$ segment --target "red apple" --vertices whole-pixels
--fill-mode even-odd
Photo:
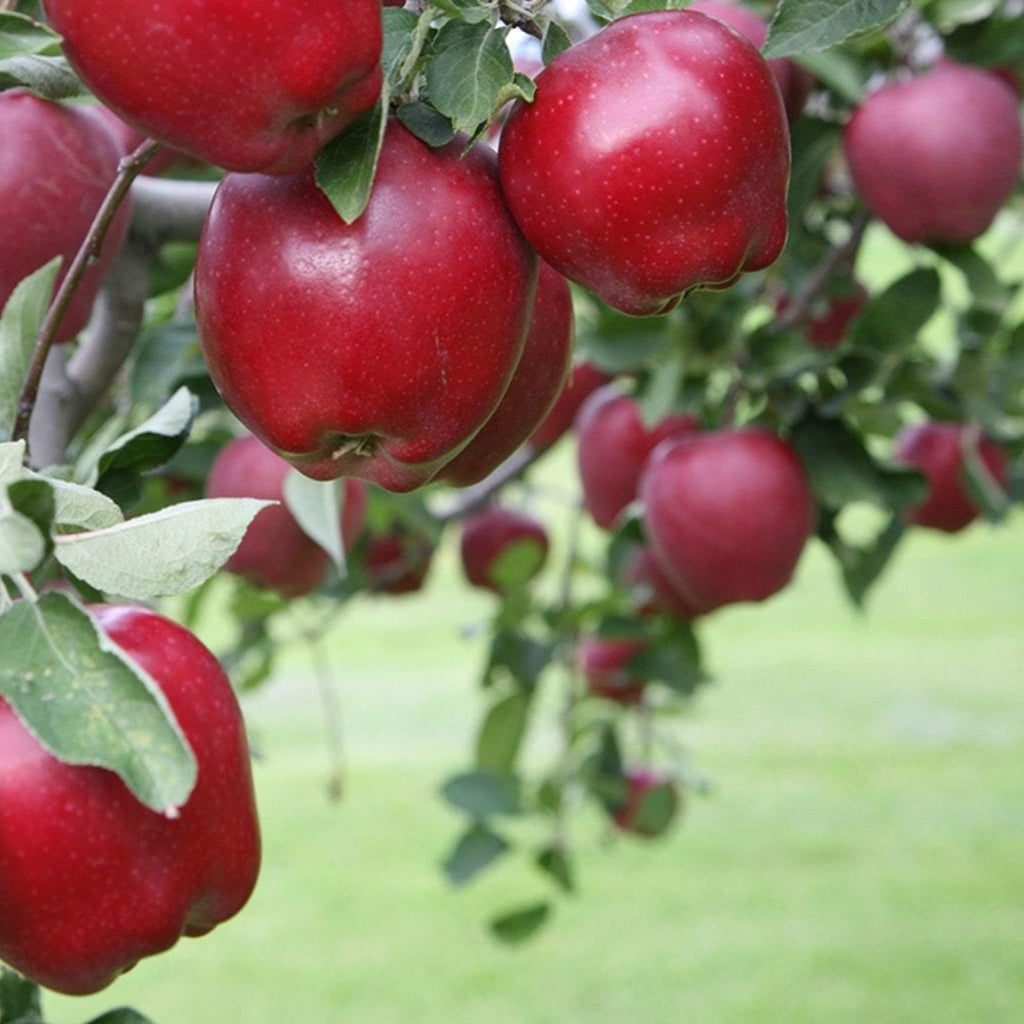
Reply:
[[[649,646],[645,640],[636,638],[624,639],[583,636],[577,645],[575,657],[578,668],[586,682],[588,692],[594,696],[627,706],[637,705],[642,698],[646,681],[629,667],[630,660]]]
[[[752,10],[731,0],[696,0],[687,8],[718,19],[744,36],[759,50],[763,48],[768,32],[767,22]],[[791,122],[802,112],[814,80],[809,72],[793,61],[785,58],[779,58],[768,61],[782,97],[787,116]]]
[[[463,570],[470,584],[499,594],[522,587],[537,575],[546,560],[549,544],[547,532],[541,523],[532,517],[512,510],[495,506],[489,506],[467,518],[463,524],[460,543],[460,553]]]
[[[245,578],[255,585],[275,590],[287,597],[298,597],[316,590],[323,580],[329,561],[329,554],[304,532],[285,503],[284,485],[291,466],[253,436],[242,436],[228,443],[215,458],[205,485],[206,498],[249,497],[279,502],[260,511],[250,525],[240,545],[224,565],[224,570]],[[362,528],[366,509],[366,491],[361,481],[345,480],[341,532],[346,550],[350,550]]]
[[[5,212],[0,221],[0,309],[6,303],[18,282],[57,256],[63,259],[60,281],[87,236],[94,218],[117,173],[121,150],[109,130],[83,110],[45,100],[23,90],[0,91],[0,204]],[[86,325],[96,294],[127,229],[130,213],[127,203],[119,211],[107,235],[99,260],[88,269],[58,329],[57,341],[69,341]]]
[[[844,148],[856,190],[867,205],[891,231],[906,242],[969,243],[985,231],[1016,186],[1023,149],[1017,97],[1012,88],[989,71],[946,61],[927,72],[883,86],[865,99],[844,130]]]
[[[480,481],[495,469],[526,441],[549,412],[564,384],[568,373],[573,341],[573,312],[568,282],[544,263],[540,266],[535,303],[523,353],[507,390],[492,415],[466,447],[438,473],[436,479],[454,486],[463,487]]]
[[[926,499],[906,513],[908,520],[917,525],[951,533],[959,532],[979,516],[980,511],[967,489],[964,478],[965,446],[974,444],[984,466],[999,485],[1005,489],[1008,477],[1006,456],[1000,446],[965,424],[928,422],[904,428],[897,437],[895,455],[897,461],[920,470],[927,478],[929,490]]]
[[[426,532],[402,523],[394,523],[389,530],[383,533],[366,533],[361,546],[363,571],[369,589],[374,592],[395,595],[414,593],[422,589],[432,562],[435,549],[434,541]]]
[[[611,529],[622,512],[637,496],[639,479],[647,457],[661,441],[669,437],[694,433],[698,422],[688,412],[669,416],[649,428],[642,422],[637,402],[612,384],[592,393],[580,408],[576,421],[578,441],[577,456],[585,506],[596,523],[604,529]]]
[[[675,780],[659,772],[646,768],[628,769],[623,776],[624,793],[612,813],[612,819],[620,831],[648,839],[664,835],[678,816],[682,807],[682,796]]]
[[[533,246],[556,270],[629,315],[666,313],[693,287],[728,287],[743,272],[766,268],[779,256],[786,238],[786,195],[790,165],[788,127],[772,71],[749,42],[717,20],[689,11],[664,11],[625,16],[560,54],[537,76],[535,101],[516,105],[503,132],[500,154],[502,185],[513,214]]]
[[[252,432],[306,475],[319,479],[356,475],[398,492],[424,484],[466,446],[496,409],[521,356],[533,300],[538,263],[503,205],[492,151],[480,145],[463,157],[464,138],[437,149],[425,145],[394,120],[388,127],[369,207],[353,225],[345,225],[308,173],[290,177],[228,175],[218,189],[200,241],[195,288],[197,321],[210,373],[226,403]]]
[[[790,580],[814,524],[814,504],[801,466],[791,447],[776,436],[757,428],[725,430],[665,441],[650,455],[640,486],[647,535],[654,558],[688,604],[705,612],[729,603],[764,600],[784,587]]]
[[[343,4],[325,4],[317,0],[248,0],[243,6],[218,0],[107,0],[99,10],[94,0],[45,0],[43,7],[54,29],[62,35],[65,54],[86,85],[110,108],[145,135],[229,170],[291,174],[310,164],[317,150],[376,102],[380,93],[381,0],[348,0]]]
[[[570,429],[583,402],[591,393],[612,380],[611,376],[589,362],[576,363],[571,370],[567,382],[557,397],[550,411],[530,438],[530,443],[534,448],[543,450],[553,445]]]
[[[137,800],[113,771],[61,762],[46,751],[0,698],[0,945],[0,959],[33,980],[59,992],[80,995],[101,990],[140,959],[169,949],[183,935],[199,937],[238,912],[250,897],[259,870],[260,843],[245,730],[231,685],[214,655],[184,628],[144,608],[107,606],[93,611],[108,637],[151,676],[162,691],[197,759],[197,785],[175,819],[156,813]]]
[[[811,346],[823,350],[831,350],[839,346],[845,338],[850,325],[869,300],[870,294],[863,285],[855,280],[838,284],[816,300],[803,321],[804,335]],[[785,295],[778,303],[777,310],[782,315],[788,308],[791,300]]]

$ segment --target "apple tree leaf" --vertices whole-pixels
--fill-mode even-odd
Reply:
[[[351,225],[362,215],[368,203],[383,141],[387,120],[385,113],[389,100],[385,89],[377,105],[354,122],[350,127],[320,150],[315,161],[316,181],[344,222]]]
[[[822,50],[840,43],[853,36],[887,25],[909,7],[909,0],[780,0],[770,25],[769,33],[762,51],[764,58],[776,58],[795,55],[809,50]]]
[[[42,1021],[41,993],[38,985],[0,964],[0,1024],[15,1024]]]
[[[28,517],[0,503],[0,574],[8,575],[30,571],[42,561],[46,554],[46,539],[34,522]]]
[[[849,339],[857,349],[882,353],[900,352],[910,347],[921,330],[938,309],[941,296],[941,282],[938,272],[932,268],[921,268],[912,271],[897,280],[879,295],[872,298],[859,314],[850,329]]]
[[[40,475],[27,470],[26,479],[44,481],[53,493],[55,505],[53,521],[57,532],[70,533],[103,529],[124,522],[124,517],[117,504],[101,492],[77,483]]]
[[[163,466],[178,450],[187,438],[199,406],[198,398],[185,387],[180,387],[162,408],[137,427],[114,440],[99,457],[98,466],[100,481],[109,471],[130,469],[136,472],[142,472]]]
[[[441,113],[448,117],[456,130],[472,135],[485,123],[500,104],[504,89],[513,82],[515,72],[503,32],[493,30],[487,23],[471,24],[452,20],[442,27],[435,40],[431,57],[426,66],[426,84],[430,103]]]
[[[56,55],[60,53],[61,37],[47,26],[26,15],[11,11],[2,11],[0,15],[0,60],[23,54],[37,54]]]
[[[495,938],[508,944],[515,944],[529,939],[549,920],[552,906],[547,902],[541,902],[496,917],[490,923],[490,929]]]
[[[24,87],[45,98],[57,100],[87,95],[88,91],[63,57],[34,54],[20,54],[0,59],[0,89]]]
[[[98,591],[138,600],[181,593],[199,584],[216,572],[236,549],[252,518],[270,502],[245,498],[219,498],[182,503],[99,530],[59,536],[55,540],[55,556],[63,566]]]
[[[315,481],[292,469],[286,476],[283,487],[285,503],[305,533],[329,553],[340,574],[344,575],[346,570],[346,558],[341,528],[344,499],[344,480],[325,481]]]
[[[449,804],[473,818],[479,820],[495,815],[517,815],[523,812],[522,794],[519,779],[509,772],[475,771],[455,775],[442,786],[442,795]]]
[[[25,472],[23,465],[26,448],[25,441],[0,442],[0,485],[8,484],[22,478]]]
[[[427,104],[418,101],[401,105],[396,112],[397,119],[415,136],[432,147],[441,147],[454,139],[456,133],[449,119]]]
[[[509,844],[505,839],[488,827],[478,822],[473,822],[458,840],[443,865],[445,875],[451,885],[457,887],[462,886],[493,864],[509,850]]]
[[[572,40],[566,31],[558,22],[550,20],[544,29],[541,51],[541,59],[546,66],[561,53],[569,49],[572,45]]]
[[[477,738],[476,747],[476,765],[480,770],[490,773],[506,773],[513,770],[526,731],[532,702],[528,693],[517,690],[494,703],[486,713]]]
[[[37,335],[52,297],[61,260],[57,257],[18,283],[0,315],[0,442],[10,437],[17,417],[20,394],[26,377]]]
[[[185,803],[196,780],[196,761],[157,684],[104,634],[98,623],[69,595],[51,591],[35,602],[17,601],[0,618],[0,649],[5,653],[0,668],[0,692],[43,746],[61,760],[71,764],[100,766],[116,772],[140,800],[158,812],[169,812]]]
[[[130,1007],[121,1007],[106,1012],[91,1020],[88,1024],[154,1024],[149,1018]]]

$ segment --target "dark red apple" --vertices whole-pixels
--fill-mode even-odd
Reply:
[[[500,594],[521,588],[539,573],[547,557],[549,542],[547,532],[542,524],[531,516],[498,506],[489,506],[467,518],[463,523],[460,544],[461,563],[467,580],[470,584]]]
[[[610,375],[589,362],[576,363],[571,370],[568,379],[548,414],[530,438],[530,443],[534,448],[543,450],[550,447],[562,437],[572,426],[578,411],[583,402],[591,393],[612,380]]]
[[[304,532],[285,503],[284,482],[291,469],[290,465],[252,436],[242,436],[228,443],[215,458],[205,485],[206,498],[251,497],[279,502],[260,511],[250,525],[240,545],[224,565],[224,570],[245,578],[255,585],[275,590],[287,597],[298,597],[316,590],[323,580],[329,561],[329,554]],[[341,532],[346,551],[351,549],[363,526],[367,500],[364,484],[355,480],[345,480]]]
[[[463,157],[464,138],[437,149],[425,145],[394,120],[388,127],[369,207],[353,225],[345,225],[308,172],[290,177],[228,175],[218,189],[200,241],[195,288],[197,322],[210,373],[225,402],[248,428],[298,469],[317,480],[356,475],[398,492],[424,484],[459,453],[492,415],[521,357],[533,301],[538,262],[503,205],[492,151],[480,145]]]
[[[792,448],[778,437],[758,428],[722,430],[664,442],[649,457],[640,486],[646,532],[654,558],[689,605],[706,612],[729,603],[764,600],[788,584],[814,524],[815,510],[804,472]]]
[[[530,437],[551,409],[566,380],[572,351],[573,333],[573,311],[568,282],[543,262],[540,267],[536,296],[524,350],[508,388],[492,415],[466,447],[440,471],[435,479],[461,488],[482,480],[502,463]]]
[[[146,135],[226,169],[290,175],[309,164],[319,148],[377,102],[381,84],[380,55],[382,42],[380,0],[347,0],[342,4],[325,4],[317,0],[248,0],[243,5],[216,0],[107,0],[100,9],[93,0],[45,0],[43,7],[53,27],[61,34],[66,56],[85,83],[107,106]]]
[[[0,309],[6,303],[18,282],[57,256],[63,259],[60,281],[86,237],[94,218],[117,173],[121,153],[117,141],[105,126],[81,109],[62,105],[20,90],[0,92],[0,205],[5,212],[0,219]],[[107,235],[100,258],[87,271],[59,327],[56,340],[69,341],[84,327],[103,279],[126,232],[131,211],[127,202],[119,211]]]
[[[897,461],[920,470],[927,478],[929,490],[926,499],[906,513],[908,520],[917,525],[951,533],[959,532],[977,518],[980,512],[965,483],[965,446],[975,445],[977,454],[984,466],[1001,488],[1005,489],[1008,479],[1006,455],[999,445],[965,424],[928,422],[904,428],[897,437],[895,455]]]
[[[749,8],[729,0],[696,0],[687,8],[718,19],[743,35],[759,50],[763,48],[768,32],[768,25],[760,16]],[[787,115],[790,121],[797,117],[803,109],[813,83],[813,77],[797,63],[784,57],[768,61],[783,100]]]
[[[870,210],[905,242],[968,243],[983,233],[1017,185],[1022,153],[1018,98],[1010,86],[987,70],[944,61],[931,70],[904,81],[895,81],[870,94],[855,112],[844,132],[844,149],[856,190]]]
[[[502,185],[514,216],[533,246],[556,270],[625,313],[641,316],[668,312],[691,288],[730,286],[742,272],[766,268],[780,255],[787,233],[786,200],[790,162],[787,120],[771,70],[751,43],[719,21],[688,10],[627,15],[558,55],[537,77],[534,102],[517,104],[503,132],[500,153]]]
[[[575,655],[576,663],[587,685],[588,692],[594,696],[627,706],[637,705],[642,699],[646,681],[629,667],[630,660],[649,646],[646,640],[635,638],[624,639],[593,636],[583,636],[577,644]]]
[[[396,521],[385,533],[365,533],[361,547],[363,572],[369,589],[374,592],[395,595],[414,593],[422,589],[431,565],[435,549],[435,542],[426,532]]]
[[[682,808],[682,796],[676,781],[662,773],[648,768],[628,769],[623,776],[624,793],[612,813],[612,819],[619,830],[646,839],[656,838],[665,834],[678,816]]]
[[[260,840],[244,724],[232,687],[214,655],[183,627],[145,608],[106,606],[93,611],[106,636],[151,676],[165,697],[195,755],[198,769],[196,786],[176,817],[163,816],[138,801],[115,773],[101,768],[60,762],[44,748],[0,698],[0,950],[1,960],[45,987],[77,996],[103,989],[142,958],[168,950],[183,936],[201,936],[238,912],[249,899],[260,868]]]
[[[646,458],[662,440],[673,436],[690,434],[697,430],[697,421],[688,412],[669,416],[650,428],[643,424],[637,402],[612,384],[592,393],[581,406],[576,420],[578,464],[585,506],[596,523],[604,529],[611,529],[623,510],[637,497],[639,480]]]

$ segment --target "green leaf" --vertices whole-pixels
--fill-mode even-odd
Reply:
[[[445,13],[458,20],[469,23],[489,22],[492,16],[488,7],[477,0],[432,0],[434,5]]]
[[[38,565],[46,555],[46,539],[32,520],[10,508],[5,508],[0,503],[0,575],[8,575],[30,571]]]
[[[122,512],[115,502],[100,492],[77,483],[39,475],[28,470],[25,478],[44,481],[51,489],[55,499],[54,525],[58,532],[71,532],[101,530],[122,523],[124,519]]]
[[[863,608],[868,593],[887,567],[906,531],[904,520],[899,516],[894,516],[887,525],[870,545],[857,547],[830,540],[829,544],[840,565],[843,583],[851,602],[858,608]]]
[[[115,470],[130,470],[139,473],[163,466],[178,451],[187,438],[198,409],[198,399],[186,387],[180,387],[163,407],[136,428],[114,440],[101,455],[98,462],[98,471],[101,484],[104,475]]]
[[[1013,290],[999,280],[994,268],[975,250],[968,246],[935,246],[935,251],[945,260],[955,267],[962,273],[971,292],[976,309],[993,314],[1003,314],[1013,295]]]
[[[517,815],[523,812],[521,788],[518,778],[512,774],[487,771],[476,771],[459,774],[449,779],[442,788],[442,795],[450,805],[476,819],[483,819],[493,815]]]
[[[822,50],[842,42],[855,35],[883,27],[892,21],[909,6],[909,0],[779,0],[762,53],[766,59],[790,56],[809,50]]]
[[[537,640],[517,631],[503,630],[493,636],[489,659],[484,674],[484,685],[490,685],[504,672],[520,686],[526,689],[532,689],[537,685],[540,675],[551,661],[553,650],[550,643]]]
[[[449,119],[425,103],[418,101],[401,105],[396,112],[397,119],[414,135],[422,141],[435,148],[445,145],[455,138],[456,133]]]
[[[315,166],[316,181],[345,223],[352,224],[362,215],[368,203],[383,141],[387,120],[384,114],[390,98],[383,91],[381,99],[373,109],[358,119],[344,132],[321,149],[316,157]]]
[[[25,471],[23,467],[26,447],[24,440],[15,442],[0,442],[0,485],[8,484],[21,478]]]
[[[391,85],[401,84],[396,81],[395,76],[400,66],[409,55],[411,44],[421,18],[429,25],[433,12],[425,11],[420,15],[400,7],[383,7],[382,12],[383,42],[381,65],[385,80]]]
[[[927,484],[920,472],[904,467],[887,467],[876,463],[855,431],[838,419],[826,419],[809,416],[792,428],[791,440],[799,455],[813,492],[820,503],[829,508],[838,509],[849,502],[864,501],[896,511],[910,507],[923,499],[927,491]]]
[[[990,471],[981,456],[978,445],[979,435],[977,431],[964,431],[961,445],[963,456],[962,477],[968,493],[972,500],[988,519],[994,522],[999,522],[1005,519],[1011,508],[1011,498]]]
[[[508,842],[494,831],[479,823],[473,823],[459,839],[443,865],[444,872],[450,884],[457,887],[465,884],[481,872],[494,864],[509,848]]]
[[[152,1024],[151,1020],[132,1008],[122,1007],[104,1013],[90,1021],[89,1024]]]
[[[496,939],[509,944],[515,944],[526,940],[534,936],[550,917],[551,905],[547,902],[541,902],[502,915],[493,919],[490,924],[490,930]]]
[[[572,45],[572,39],[563,27],[556,21],[550,20],[545,27],[543,37],[541,51],[541,59],[545,66],[550,63],[561,53],[569,49]]]
[[[24,87],[45,98],[56,100],[88,95],[88,91],[63,57],[26,54],[0,59],[0,89]]]
[[[52,297],[55,283],[60,266],[61,258],[57,257],[18,283],[0,315],[0,441],[6,441],[11,435],[18,414],[20,394],[26,378],[37,335]]]
[[[38,985],[0,964],[0,1024],[16,1024],[41,1021],[41,993]]]
[[[537,855],[536,862],[537,867],[554,881],[559,888],[568,893],[574,892],[576,887],[571,862],[565,851],[557,846],[550,846],[541,850]]]
[[[164,402],[173,387],[181,381],[200,377],[206,373],[195,326],[189,323],[171,322],[150,328],[143,333],[137,346],[132,370],[131,389],[136,402],[148,406],[157,406]]]
[[[495,31],[486,23],[474,24],[452,21],[442,27],[436,38],[432,55],[425,69],[428,94],[431,104],[450,119],[455,129],[471,135],[489,118],[496,107],[501,90],[513,80],[514,69],[503,31]]]
[[[647,682],[660,682],[678,693],[685,695],[691,694],[708,679],[701,666],[700,653],[695,632],[690,624],[667,618],[654,641],[629,659],[628,667]]]
[[[896,281],[883,292],[869,301],[851,326],[850,339],[854,347],[881,352],[899,352],[912,346],[919,332],[938,309],[941,296],[941,282],[938,272],[932,268],[920,268],[912,271]]]
[[[15,512],[32,522],[44,539],[45,549],[44,554],[49,554],[52,549],[51,535],[54,521],[56,504],[53,490],[47,481],[40,478],[29,478],[12,482],[7,489],[7,498]]]
[[[505,773],[514,769],[520,747],[525,733],[532,701],[528,693],[519,690],[495,702],[488,710],[477,738],[476,749],[476,766],[484,772]]]
[[[503,594],[521,590],[538,574],[546,559],[546,551],[537,540],[529,538],[520,538],[506,546],[492,563],[488,575]]]
[[[0,619],[0,649],[5,653],[0,668],[0,691],[43,746],[61,760],[71,764],[100,766],[118,773],[139,800],[158,812],[169,813],[186,801],[196,780],[196,762],[157,684],[104,634],[95,620],[67,594],[52,592],[43,595],[37,603],[17,602]]]
[[[816,195],[820,187],[824,168],[839,146],[841,135],[840,129],[836,125],[807,116],[802,116],[796,120],[791,129],[791,143],[793,155],[793,167],[788,196],[788,207],[790,220],[795,223],[803,216],[803,212]]]
[[[131,599],[144,600],[183,592],[202,582],[218,570],[236,549],[253,517],[270,502],[243,498],[221,498],[181,503],[104,529],[56,537],[55,556],[63,566],[98,590]]]
[[[847,102],[854,105],[860,104],[864,90],[863,74],[860,65],[847,53],[840,49],[834,48],[822,53],[804,53],[800,55],[798,63],[811,73],[818,81],[825,85]]]
[[[54,56],[60,53],[61,37],[47,26],[26,15],[10,11],[0,12],[0,60],[23,54],[44,54]]]
[[[344,480],[326,481],[315,481],[292,469],[286,476],[283,487],[285,503],[305,533],[319,545],[327,551],[342,576],[346,574],[346,557],[341,529],[344,498]]]

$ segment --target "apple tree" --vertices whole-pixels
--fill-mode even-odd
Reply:
[[[465,821],[443,863],[449,882],[461,886],[510,855],[537,867],[538,900],[498,911],[488,927],[502,942],[528,939],[578,884],[574,820],[588,806],[624,836],[651,840],[675,824],[700,778],[673,757],[672,724],[711,675],[700,650],[701,620],[728,604],[765,601],[787,586],[808,543],[834,555],[838,584],[862,607],[909,529],[960,531],[979,516],[999,521],[1022,495],[1024,318],[1013,255],[1021,237],[1019,76],[1024,72],[1024,13],[992,0],[628,1],[412,0],[408,3],[186,0],[0,1],[0,851],[0,1022],[42,1021],[39,985],[72,994],[101,990],[134,963],[239,912],[256,883],[260,846],[237,692],[273,684],[275,657],[299,606],[307,624],[293,642],[312,644],[351,602],[422,590],[441,538],[457,540],[467,583],[496,595],[486,642],[478,739],[442,790]],[[562,545],[531,507],[531,481],[548,453],[572,444],[577,468]],[[233,639],[212,653],[192,633],[230,577]],[[887,239],[903,269],[879,288],[860,258],[871,238]],[[531,731],[555,726],[554,757],[527,748]],[[519,842],[508,818],[538,822],[541,845]],[[102,1016],[105,1024],[145,1020],[124,1008]]]

